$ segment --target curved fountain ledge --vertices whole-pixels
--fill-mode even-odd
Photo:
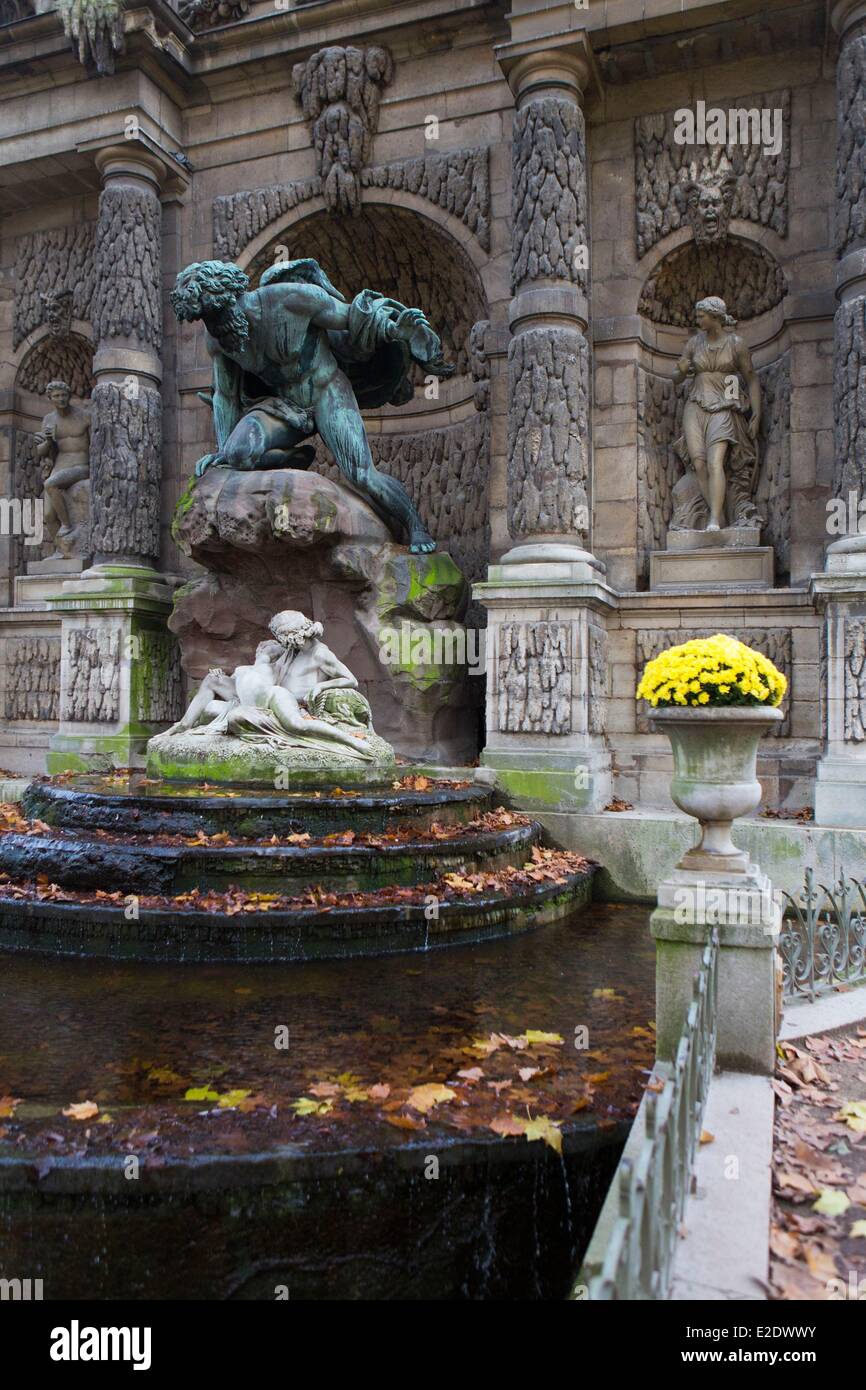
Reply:
[[[135,834],[160,833],[185,834],[226,832],[234,836],[257,838],[307,832],[314,836],[344,831],[350,821],[353,830],[376,833],[408,823],[424,829],[436,820],[444,825],[466,822],[492,806],[491,788],[475,784],[466,787],[432,786],[427,791],[396,790],[389,786],[349,795],[328,791],[280,792],[212,786],[202,790],[165,782],[155,785],[145,777],[131,777],[127,787],[116,787],[108,777],[80,776],[70,781],[35,780],[25,791],[20,805],[28,817],[41,819],[54,826],[86,830],[128,831]]]
[[[584,1250],[631,1124],[622,1119],[601,1130],[595,1120],[573,1121],[564,1132],[561,1158],[544,1145],[499,1138],[432,1139],[380,1147],[309,1153],[290,1146],[244,1155],[210,1154],[141,1167],[138,1182],[128,1182],[120,1158],[0,1158],[0,1216],[3,1222],[5,1268],[23,1268],[44,1279],[46,1299],[76,1299],[86,1287],[89,1299],[274,1300],[276,1285],[288,1288],[292,1299],[419,1299],[564,1297],[578,1254]],[[438,1182],[424,1179],[432,1144],[439,1163]],[[62,1202],[64,1219],[44,1221]],[[38,1252],[33,1247],[33,1229],[41,1230]]]
[[[499,874],[528,864],[543,835],[537,822],[500,828],[468,824],[491,807],[490,789],[441,785],[422,791],[382,789],[351,795],[332,792],[281,794],[130,783],[130,789],[113,787],[112,779],[78,778],[66,783],[31,783],[22,802],[24,813],[52,828],[32,833],[9,831],[0,836],[0,869],[14,884],[53,884],[70,893],[113,892],[129,901],[65,901],[38,895],[15,897],[10,884],[0,899],[0,949],[129,960],[216,962],[302,961],[420,949],[512,934],[555,921],[590,902],[594,865],[551,881],[466,885],[465,891],[439,885],[443,875]],[[296,899],[315,891],[313,902],[268,905],[265,910],[241,910],[235,901],[195,901],[195,894],[231,893],[232,889]],[[378,845],[314,843],[351,829],[357,834],[402,831],[412,836],[402,842]],[[424,890],[414,901],[340,902],[339,897],[394,888]],[[235,844],[153,844],[152,835],[193,836],[227,833]],[[271,836],[310,835],[309,845],[260,843]],[[450,827],[447,839],[431,834],[432,824]],[[336,902],[321,901],[323,895],[339,895]]]

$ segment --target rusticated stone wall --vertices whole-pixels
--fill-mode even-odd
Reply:
[[[509,421],[508,444],[510,465],[508,486],[510,529],[514,539],[529,537],[539,532],[562,532],[586,539],[588,511],[588,345],[582,333],[568,328],[531,329],[512,339],[509,350]]]
[[[587,258],[579,254],[578,248],[587,246],[587,219],[585,124],[582,110],[575,103],[548,97],[530,102],[515,114],[513,140],[512,204],[513,231],[512,288],[516,291],[524,282],[542,279],[567,280],[585,289],[587,281]]]
[[[119,630],[105,627],[68,630],[65,636],[68,646],[68,663],[69,681],[63,692],[61,716],[64,720],[100,723],[112,723],[118,719],[120,706],[120,681],[121,635]]]
[[[845,622],[844,717],[844,735],[846,741],[857,743],[866,742],[866,621],[862,618],[847,618]]]
[[[138,385],[133,394],[109,380],[96,385],[92,398],[91,435],[91,493],[94,500],[91,524],[91,542],[94,551],[109,554],[129,553],[156,558],[159,554],[159,495],[162,462],[161,455],[162,400],[158,391]]]
[[[646,281],[639,302],[638,311],[654,322],[692,329],[694,324],[694,305],[712,286],[712,293],[723,298],[730,314],[737,320],[754,318],[779,304],[787,292],[786,278],[777,261],[761,247],[751,247],[742,242],[730,240],[720,244],[697,245],[692,242],[674,251],[660,263]]]
[[[791,143],[791,91],[777,90],[707,104],[727,108],[782,110],[783,137],[778,155],[766,153],[760,143],[694,146],[675,140],[675,110],[637,117],[634,124],[635,178],[637,189],[635,236],[638,256],[643,256],[660,240],[686,223],[688,216],[685,192],[687,181],[716,173],[721,165],[734,173],[735,182],[729,215],[771,228],[782,238],[788,233],[788,195]]]
[[[489,152],[486,147],[428,153],[363,169],[359,177],[361,187],[402,190],[422,198],[459,219],[475,236],[484,250],[490,248],[490,195]],[[213,241],[215,258],[235,260],[251,241],[273,223],[312,198],[323,195],[322,179],[317,176],[217,197],[213,205]]]
[[[6,638],[4,655],[3,718],[10,721],[56,721],[59,712],[60,672],[60,637],[26,635],[19,637],[10,636]]]
[[[563,623],[505,623],[499,628],[498,679],[498,727],[501,732],[552,734],[565,734],[571,731],[571,676],[570,625]]]
[[[137,707],[142,720],[153,722],[174,722],[183,713],[183,684],[179,646],[171,633],[145,629],[137,631],[131,640],[132,679],[141,683]]]
[[[26,234],[16,238],[14,272],[15,306],[12,346],[17,348],[26,337],[45,322],[46,311],[43,295],[67,289],[72,292],[72,317],[86,322],[90,322],[97,280],[97,272],[94,257],[95,223],[76,223],[60,228]]]
[[[70,387],[73,396],[83,400],[90,395],[94,384],[92,343],[76,334],[70,334],[63,338],[45,337],[39,342],[23,361],[17,377],[17,385],[23,390],[43,395],[49,382],[58,379],[65,380]]]

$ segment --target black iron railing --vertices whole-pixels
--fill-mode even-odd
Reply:
[[[820,993],[840,984],[851,984],[866,979],[866,887],[862,881],[849,879],[843,872],[832,888],[816,882],[813,870],[807,868],[803,888],[796,897],[782,892],[786,905],[779,940],[784,976],[783,992],[786,998],[806,997],[813,1000]]]
[[[717,1023],[718,932],[715,928],[703,955],[674,1062],[666,1067],[657,1064],[656,1075],[662,1090],[647,1090],[636,1120],[637,1146],[630,1142],[615,1175],[610,1194],[589,1245],[571,1298],[583,1300],[657,1300],[666,1298],[670,1287],[676,1241],[690,1187],[695,1153],[699,1141],[705,1104],[714,1067]],[[615,1216],[610,1206],[616,1202]]]

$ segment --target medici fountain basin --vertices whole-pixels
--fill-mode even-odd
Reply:
[[[381,786],[302,788],[288,792],[239,787],[170,784],[135,775],[35,781],[24,792],[20,830],[14,814],[0,842],[0,870],[9,880],[0,899],[0,947],[132,959],[200,961],[292,961],[391,951],[506,934],[544,924],[587,904],[594,867],[578,856],[543,848],[539,824],[493,805],[491,789],[470,782],[450,783],[410,776]]]
[[[537,823],[496,803],[491,787],[474,781],[437,781],[401,766],[382,785],[292,787],[291,791],[164,782],[135,773],[36,779],[4,816],[0,860],[0,1277],[43,1278],[44,1298],[562,1298],[588,1239],[653,1062],[652,950],[643,909],[591,905],[594,865],[547,845]]]

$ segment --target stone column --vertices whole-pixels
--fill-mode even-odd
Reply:
[[[474,593],[487,609],[487,743],[481,760],[495,769],[501,785],[523,806],[552,813],[600,810],[611,798],[611,761],[603,730],[610,684],[604,616],[617,602],[590,550],[590,352],[588,337],[589,236],[586,143],[582,98],[595,67],[586,34],[569,29],[575,11],[562,7],[563,34],[550,34],[552,16],[516,6],[511,20],[516,39],[498,50],[498,58],[514,93],[512,192],[512,301],[510,305],[508,515],[513,545]],[[574,829],[559,818],[556,831],[568,843]],[[539,24],[546,32],[538,37],[526,27]]]
[[[589,237],[586,138],[582,98],[592,72],[592,54],[584,35],[568,34],[547,48],[512,43],[498,54],[515,97],[512,149],[512,299],[509,312],[508,520],[514,546],[501,560],[507,566],[555,562],[571,565],[574,578],[592,578],[602,568],[590,553],[590,350],[588,340]]]
[[[837,308],[834,321],[834,497],[848,500],[853,493],[853,516],[866,494],[866,204],[862,191],[866,178],[866,0],[838,0],[830,14],[839,39],[837,74],[837,111],[838,121],[835,224],[838,260],[836,278]],[[826,617],[824,638],[826,746],[817,768],[815,815],[816,823],[866,827],[866,567],[866,534],[853,534],[829,545],[824,574],[813,577],[811,595]]]
[[[175,644],[166,626],[173,586],[156,570],[160,551],[160,495],[162,464],[162,345],[161,184],[167,173],[164,163],[137,141],[97,149],[94,157],[103,179],[95,246],[96,288],[93,312],[95,352],[90,455],[92,568],[66,584],[49,605],[62,615],[60,726],[47,761],[50,771],[108,765],[127,766],[141,761],[147,739],[177,716],[181,698],[180,675]]]
[[[96,292],[93,314],[96,384],[92,396],[91,463],[92,496],[92,544],[96,564],[152,567],[159,557],[159,539],[162,423],[161,380],[162,315],[160,183],[166,171],[157,158],[129,144],[99,150],[95,158],[103,179],[95,246]]]

